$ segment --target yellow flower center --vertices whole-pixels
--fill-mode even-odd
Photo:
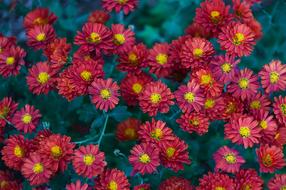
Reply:
[[[141,154],[139,158],[139,161],[142,163],[146,164],[150,162],[151,161],[150,158],[148,154],[144,153],[145,154]]]
[[[132,52],[133,53],[129,53],[128,58],[128,59],[131,63],[136,64],[138,62],[138,58],[136,54]]]
[[[91,72],[90,72],[86,70],[85,70],[81,72],[80,75],[83,80],[88,82],[89,81],[90,81],[92,76]]]
[[[7,65],[13,65],[15,61],[15,58],[13,57],[7,57],[6,62]]]
[[[158,62],[161,66],[162,65],[166,64],[168,60],[168,56],[165,54],[159,53],[156,57],[157,64]]]
[[[110,90],[106,89],[102,89],[100,92],[101,97],[106,100],[110,98],[111,97],[111,93]]]
[[[126,4],[128,1],[129,0],[117,0],[118,3],[122,5]]]
[[[158,93],[152,93],[150,97],[150,99],[151,103],[156,104],[160,102],[161,100],[161,95]]]
[[[162,138],[163,134],[162,130],[159,128],[155,128],[151,133],[151,137],[157,140],[160,140]]]
[[[188,101],[190,103],[194,102],[195,98],[194,94],[192,92],[188,92],[184,94],[184,99]]]
[[[229,73],[232,69],[232,65],[228,63],[225,63],[221,65],[221,68],[224,73]]]
[[[113,180],[111,180],[108,186],[108,190],[117,190],[118,188],[118,187],[117,183]]]
[[[220,12],[216,11],[211,11],[211,14],[210,12],[212,22],[216,24],[219,22],[220,16]]]
[[[44,33],[40,33],[36,36],[36,40],[40,42],[47,40],[46,39],[46,34]]]
[[[19,158],[23,158],[25,153],[24,152],[23,148],[22,148],[18,145],[16,145],[14,149],[14,155]]]
[[[9,107],[5,106],[0,110],[0,115],[1,116],[4,118],[7,116],[10,110]],[[0,116],[0,119],[1,120],[2,119]]]
[[[209,109],[214,107],[215,103],[216,102],[212,99],[206,99],[204,107],[206,108],[204,109]]]
[[[47,83],[50,77],[48,73],[46,72],[40,72],[37,78],[37,80],[40,84],[44,84]]]
[[[252,185],[247,184],[243,185],[243,186],[242,190],[252,190],[251,186]]]
[[[230,101],[227,105],[225,112],[226,113],[230,114],[235,112],[236,111],[236,107],[235,103],[231,102]]]
[[[242,126],[244,127],[240,127],[239,132],[239,133],[243,138],[247,138],[250,137],[251,133],[250,129],[248,128],[250,127]]]
[[[29,113],[25,113],[27,114],[24,114],[22,118],[22,122],[25,124],[27,124],[31,123],[32,119],[32,117]]]
[[[2,189],[7,188],[8,184],[9,184],[6,180],[2,180],[1,182],[0,180],[0,189]]]
[[[169,158],[173,157],[174,153],[175,155],[176,149],[172,147],[168,147],[166,151],[166,154],[168,158]]]
[[[91,43],[99,43],[101,40],[101,38],[99,34],[95,32],[92,32],[89,37],[88,41]]]
[[[137,94],[141,93],[141,92],[143,88],[143,86],[139,83],[134,83],[132,86],[132,90]]]
[[[201,81],[200,79],[201,83],[201,84],[206,85],[208,85],[212,80],[212,78],[210,74],[205,74],[201,76]]]
[[[190,120],[190,124],[194,126],[194,127],[198,127],[200,123],[198,119],[199,118],[194,118]]]
[[[227,162],[227,163],[232,164],[236,163],[236,158],[234,154],[233,153],[229,153],[224,156],[224,157]]]
[[[135,136],[135,129],[130,127],[128,128],[126,128],[124,132],[125,136],[132,138],[136,137]]]
[[[39,17],[37,18],[32,22],[35,24],[39,25],[43,25],[48,23],[48,19],[43,18]]]
[[[89,154],[85,155],[84,154],[83,160],[84,164],[88,166],[92,165],[94,163],[95,159],[95,157],[93,155]]]
[[[37,163],[35,164],[34,164],[33,168],[33,172],[36,174],[42,173],[44,171],[44,167],[42,163]]]
[[[264,166],[268,167],[272,166],[273,160],[271,155],[270,154],[266,154],[262,159],[262,162]]]
[[[244,34],[240,33],[236,33],[233,38],[233,44],[236,45],[241,45],[242,43],[245,39],[245,38]]]
[[[267,122],[264,120],[263,119],[260,123],[260,127],[263,129],[266,129],[268,126]]]
[[[117,45],[121,45],[125,43],[125,38],[123,34],[115,34],[114,37],[114,43]]]
[[[286,104],[281,104],[281,110],[284,115],[286,115]]]
[[[51,151],[51,155],[55,158],[59,158],[62,154],[62,150],[60,146],[56,145],[54,146],[52,146]]]
[[[250,107],[253,109],[257,110],[261,108],[261,104],[259,100],[255,100],[251,102]]]
[[[215,186],[215,190],[225,190],[225,188],[220,186],[216,187]]]
[[[278,73],[274,71],[270,73],[270,82],[273,84],[277,83],[279,79],[280,76],[279,73]]]
[[[286,190],[286,185],[284,185],[279,189],[282,190]]]
[[[247,89],[249,84],[249,80],[247,78],[243,78],[239,80],[238,84],[241,89]]]
[[[196,57],[201,57],[202,56],[204,52],[203,53],[203,49],[199,48],[195,48],[193,51],[193,55]]]

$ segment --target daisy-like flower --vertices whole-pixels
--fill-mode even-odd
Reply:
[[[105,25],[98,23],[86,23],[82,28],[82,32],[77,32],[74,42],[76,45],[80,45],[86,51],[94,51],[98,54],[103,51],[105,54],[108,50],[112,49],[112,33],[109,28],[108,29]]]
[[[150,51],[149,56],[149,62],[150,72],[155,74],[156,76],[161,77],[165,77],[169,75],[171,71],[172,63],[173,65],[173,60],[169,57],[170,48],[169,44],[165,43],[156,43]]]
[[[270,111],[270,107],[271,103],[269,97],[267,95],[259,93],[258,92],[255,96],[251,97],[247,104],[248,106],[249,111],[254,115],[260,112],[261,111]]]
[[[240,170],[240,171],[236,173],[235,178],[236,185],[235,189],[238,190],[252,190],[250,189],[257,190],[262,190],[263,188],[263,183],[264,183],[261,177],[257,174],[256,170],[252,169],[246,169],[244,170]]]
[[[253,18],[247,21],[246,22],[247,26],[251,29],[255,36],[254,37],[256,40],[261,38],[263,34],[262,30],[262,26],[261,25],[256,19]]]
[[[277,60],[273,60],[268,64],[263,66],[262,70],[259,73],[260,78],[261,76],[261,82],[262,86],[265,90],[266,93],[269,93],[277,91],[282,91],[286,90],[286,65],[282,64],[281,61]]]
[[[174,104],[173,100],[174,96],[169,88],[165,84],[160,81],[155,81],[157,82],[150,82],[145,88],[141,94],[139,94],[139,103],[140,107],[144,113],[148,113],[151,116],[155,116],[158,112],[162,113],[166,113],[169,112],[170,106]]]
[[[270,144],[281,147],[286,144],[286,129],[283,125],[282,127],[280,127],[277,129],[275,134],[271,140],[271,143]]]
[[[73,100],[77,95],[78,97],[78,93],[76,90],[76,86],[73,79],[74,73],[71,72],[71,69],[67,68],[69,69],[65,69],[59,76],[57,80],[57,84],[56,88],[58,89],[58,94],[64,97],[69,101]]]
[[[1,190],[22,190],[23,187],[22,186],[19,181],[15,178],[13,174],[8,171],[0,171],[0,186]]]
[[[84,62],[89,61],[94,62],[94,64],[104,65],[104,61],[102,57],[102,55],[96,53],[96,51],[84,51],[86,50],[82,47],[81,47],[73,54],[73,58],[72,59],[74,63],[79,62]]]
[[[38,150],[40,143],[53,134],[49,129],[42,129],[44,130],[40,130],[32,140],[32,145],[31,145],[33,150]]]
[[[95,184],[94,189],[97,190],[130,190],[130,185],[126,176],[124,172],[117,169],[107,169],[95,180]]]
[[[133,172],[131,173],[136,173],[138,172],[144,175],[145,173],[150,174],[156,171],[156,169],[160,164],[159,153],[159,149],[155,146],[152,144],[143,143],[141,144],[135,145],[130,152],[131,154],[129,157],[129,161],[130,163],[133,167]]]
[[[169,141],[165,141],[160,144],[160,158],[161,162],[164,167],[170,168],[176,172],[177,172],[184,169],[184,165],[182,164],[188,164],[188,166],[191,162],[191,160],[189,158],[188,150],[188,146],[184,141],[179,139],[180,138],[174,138],[174,140]]]
[[[241,165],[245,163],[245,161],[243,157],[239,155],[239,153],[237,150],[229,148],[230,147],[224,146],[220,148],[214,153],[213,157],[216,163],[215,167],[216,171],[220,170],[231,173],[235,173],[239,171]]]
[[[259,140],[261,136],[260,131],[261,133],[261,129],[258,124],[258,123],[252,116],[242,115],[235,115],[234,117],[230,119],[229,123],[225,124],[225,130],[224,128],[225,138],[229,139],[234,143],[241,144],[246,148],[250,147],[251,148],[254,144],[259,143]]]
[[[191,36],[192,37],[198,37],[202,38],[209,39],[210,35],[210,32],[206,30],[205,29],[202,25],[195,22],[191,23],[185,30],[185,32],[186,34]]]
[[[238,70],[237,66],[240,61],[241,60],[235,60],[235,58],[236,57],[225,54],[227,55],[222,56],[218,56],[212,61],[211,62],[211,66],[214,78],[217,80],[221,81],[225,84],[232,81],[235,76],[237,70]]]
[[[222,28],[222,32],[218,34],[218,41],[221,47],[221,49],[225,50],[228,54],[241,57],[250,55],[253,49],[253,45],[255,44],[255,35],[253,31],[246,24],[234,23]]]
[[[222,117],[223,116],[222,111],[224,108],[224,104],[223,100],[225,100],[221,97],[214,98],[212,97],[206,97],[204,103],[203,112],[211,121],[214,120],[220,120]]]
[[[6,124],[6,120],[10,121],[10,120],[12,116],[16,111],[18,104],[11,99],[13,98],[8,97],[4,97],[0,102],[0,128],[4,128]]]
[[[261,145],[257,150],[256,148],[256,152],[258,159],[258,160],[260,167],[260,172],[269,173],[273,173],[277,170],[281,169],[282,168],[286,165],[284,158],[283,150],[279,147],[272,145],[274,146],[265,145]]]
[[[74,152],[74,156],[72,161],[75,172],[79,175],[89,178],[95,177],[103,172],[105,167],[107,164],[105,161],[105,157],[104,153],[100,151],[98,145],[89,145],[85,146],[81,146],[76,150]]]
[[[95,103],[96,108],[98,109],[107,111],[113,109],[118,104],[119,100],[118,95],[119,97],[119,89],[120,89],[116,82],[112,82],[114,81],[110,78],[106,79],[108,80],[100,79],[98,79],[94,80],[89,88],[89,93],[91,94],[92,98],[91,100],[94,105]]]
[[[178,90],[174,93],[174,95],[178,104],[178,105],[183,112],[189,113],[193,111],[194,110],[197,112],[199,112],[202,108],[204,101],[204,97],[200,88],[199,84],[197,84],[195,80],[191,80],[187,85],[183,85],[179,86]]]
[[[177,190],[181,189],[186,190],[192,190],[194,189],[191,184],[190,181],[181,177],[178,177],[174,176],[172,177],[171,177],[167,179],[160,183],[159,188],[159,190]]]
[[[8,49],[13,46],[16,46],[16,38],[14,37],[9,37],[3,36],[1,33],[0,36],[0,54],[1,54]]]
[[[257,92],[259,87],[258,78],[253,72],[252,70],[246,68],[242,70],[241,70],[233,80],[233,82],[229,84],[227,88],[228,92],[232,94],[234,97],[241,98],[241,100],[248,100],[252,98]]]
[[[138,103],[138,97],[149,83],[154,80],[150,77],[150,76],[142,72],[143,73],[137,74],[127,74],[125,78],[121,81],[120,88],[121,95],[128,105],[132,106],[136,106]]]
[[[224,93],[222,97],[223,107],[221,113],[221,118],[225,120],[228,120],[236,114],[242,114],[244,110],[244,105],[240,99],[234,97],[230,94],[228,93]]]
[[[113,24],[111,27],[111,28],[113,35],[113,45],[114,49],[111,51],[116,54],[120,54],[126,52],[133,46],[134,46],[135,42],[134,32],[129,28],[127,29],[124,28],[124,25],[120,24]]]
[[[26,78],[29,89],[32,93],[39,95],[40,94],[46,94],[52,89],[55,87],[56,78],[55,77],[56,73],[47,62],[39,62],[31,68],[29,70],[29,74]]]
[[[47,45],[53,41],[55,39],[56,35],[54,29],[51,25],[39,25],[41,26],[36,26],[30,29],[26,32],[27,38],[27,42],[28,46],[32,47],[37,50],[41,49],[45,49]]]
[[[285,124],[286,122],[286,97],[278,96],[280,97],[274,97],[273,110],[274,113],[277,119],[281,124]]]
[[[2,159],[4,162],[7,167],[8,165],[8,167],[19,171],[21,168],[23,163],[23,159],[28,155],[29,147],[29,142],[26,140],[25,140],[23,135],[14,135],[10,137],[5,141],[5,145],[3,148],[1,152],[2,154]]]
[[[88,22],[93,23],[99,23],[104,24],[109,20],[110,16],[108,13],[102,10],[96,10],[94,11],[90,14],[88,18]]]
[[[157,121],[153,118],[151,122],[148,121],[141,125],[139,128],[138,132],[139,140],[143,142],[149,143],[149,142],[155,145],[159,146],[162,142],[172,140],[174,139],[174,136],[171,128],[167,127],[165,122],[158,120]]]
[[[185,71],[187,71],[187,69],[183,68],[181,62],[180,56],[182,47],[183,46],[185,41],[191,37],[188,36],[181,36],[174,40],[173,39],[170,45],[169,56],[172,61],[173,61],[173,65],[172,70],[175,69],[181,69]],[[181,75],[184,73],[180,73]]]
[[[180,118],[176,120],[178,121],[177,122],[184,131],[186,131],[191,134],[192,133],[194,132],[198,134],[198,135],[202,135],[208,132],[209,124],[209,120],[205,114],[193,112],[192,113],[188,113],[182,114]]]
[[[284,190],[286,187],[286,174],[275,174],[275,176],[269,180],[268,185],[269,190]]]
[[[131,12],[137,7],[138,1],[139,0],[102,0],[102,4],[103,8],[110,12],[114,9],[118,14],[121,10],[122,10],[126,16],[129,12]]]
[[[137,119],[133,118],[128,118],[128,119],[122,122],[117,125],[116,134],[116,136],[119,141],[123,141],[136,140],[138,137],[138,130],[141,123],[141,121]]]
[[[199,180],[199,186],[196,187],[196,190],[232,190],[235,188],[233,188],[235,184],[232,178],[231,179],[228,175],[220,173],[214,173],[208,172],[208,174],[206,174],[201,178]]]
[[[139,43],[141,44],[134,45],[130,50],[119,55],[118,61],[119,63],[117,66],[118,70],[125,72],[132,73],[140,73],[142,68],[146,67],[148,63],[148,57],[149,53],[146,47],[143,43]]]
[[[67,136],[64,135],[62,136],[58,134],[53,134],[41,141],[39,145],[38,152],[38,153],[42,155],[44,159],[47,159],[52,161],[53,162],[52,167],[53,171],[58,171],[58,170],[62,171],[62,172],[66,170],[67,166],[67,165],[72,159],[74,144],[70,142],[71,138]]]
[[[74,183],[73,183],[66,185],[66,190],[88,190],[88,184],[84,183],[83,185],[80,180],[78,180]]]
[[[138,185],[134,186],[133,190],[151,190],[150,184],[140,184],[142,185]]]
[[[251,7],[250,6],[246,1],[236,0],[232,0],[233,5],[234,15],[237,19],[243,21],[241,22],[246,22],[253,19],[254,17],[252,13]]]
[[[23,165],[21,169],[22,174],[30,183],[30,185],[40,185],[48,182],[51,177],[53,174],[52,170],[51,169],[51,164],[50,160],[44,159],[39,154],[35,153],[32,153],[28,158],[24,159],[24,161]]]
[[[26,56],[26,52],[21,48],[17,46],[13,46],[9,47],[8,49],[8,47],[1,53],[0,54],[0,75],[2,75],[4,77],[8,77],[10,76],[19,74],[19,69],[20,71],[21,66],[25,64],[24,57]]]
[[[28,13],[24,18],[24,26],[26,29],[30,29],[36,26],[45,25],[51,25],[57,20],[57,16],[53,13],[48,10],[50,9],[44,8],[36,8]]]
[[[39,110],[35,109],[34,106],[26,105],[22,109],[16,112],[13,117],[12,122],[16,128],[20,131],[22,131],[25,133],[29,133],[33,132],[36,128],[39,122],[39,120],[41,117]]]
[[[192,68],[192,69],[200,67],[200,68],[207,63],[215,52],[215,51],[212,44],[207,40],[203,38],[195,37],[196,38],[191,38],[187,39],[182,47],[180,57],[182,62],[182,66],[185,68]]]

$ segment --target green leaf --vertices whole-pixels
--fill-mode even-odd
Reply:
[[[127,107],[125,106],[117,106],[110,114],[110,116],[116,120],[116,121],[120,122],[124,120],[125,120],[131,116],[131,113],[127,111]]]

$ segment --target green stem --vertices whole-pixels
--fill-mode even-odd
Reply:
[[[106,128],[109,116],[107,113],[104,125],[100,136],[97,145],[98,143],[99,148],[100,146],[100,144],[105,133]]]
[[[16,128],[11,122],[1,115],[0,114],[0,119],[2,119],[9,125],[15,128]]]

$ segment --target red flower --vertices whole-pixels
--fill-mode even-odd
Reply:
[[[229,190],[233,190],[233,188],[235,184],[232,178],[231,179],[228,175],[219,173],[214,173],[208,172],[208,174],[206,174],[201,178],[199,180],[199,186],[196,187],[196,190],[213,190],[220,189]]]
[[[50,9],[44,8],[37,8],[31,11],[25,16],[24,21],[24,27],[27,29],[34,28],[32,27],[43,25],[47,25],[47,24],[51,25],[57,20],[57,16],[53,13],[48,10]]]
[[[0,186],[1,190],[22,190],[22,184],[20,184],[20,181],[14,179],[16,178],[8,171],[0,171]]]
[[[23,131],[25,133],[29,133],[33,132],[36,128],[39,122],[39,120],[41,117],[39,110],[35,109],[34,106],[26,105],[19,111],[17,111],[13,117],[12,122],[19,131]]]
[[[285,124],[286,122],[286,97],[278,96],[280,97],[274,97],[273,110],[274,113],[277,119],[281,124]]]
[[[284,159],[284,155],[282,149],[278,147],[274,146],[265,145],[261,145],[257,150],[256,148],[256,152],[258,159],[260,167],[260,172],[269,173],[273,173],[277,170],[283,168],[286,164]]]
[[[218,34],[218,41],[220,44],[222,49],[224,50],[231,55],[239,56],[239,57],[251,55],[252,50],[255,43],[255,35],[251,29],[247,25],[238,23],[234,23],[222,28],[222,32]]]
[[[6,120],[8,120],[9,121],[14,113],[15,113],[16,109],[17,109],[18,103],[15,102],[11,99],[13,98],[8,97],[4,97],[0,102],[0,128],[4,128],[6,124]]]
[[[49,43],[50,43],[55,39],[56,35],[54,29],[51,25],[39,25],[41,26],[36,26],[30,29],[26,32],[27,36],[27,42],[28,46],[35,48],[37,50],[41,49],[45,49]]]
[[[251,97],[251,99],[247,102],[248,108],[251,114],[252,113],[254,115],[260,112],[261,111],[270,111],[270,105],[271,103],[268,96],[264,94],[263,96],[261,93],[257,93],[255,96]]]
[[[189,158],[188,150],[188,146],[184,141],[179,139],[180,138],[174,138],[173,140],[167,141],[163,141],[160,145],[160,159],[164,167],[170,168],[176,172],[177,172],[184,169],[184,165],[182,164],[188,164],[188,166],[191,162],[191,160]]]
[[[88,184],[85,183],[83,184],[82,185],[80,180],[78,180],[74,183],[73,183],[66,185],[66,190],[88,190]]]
[[[160,164],[159,155],[159,151],[157,147],[152,144],[148,144],[144,143],[143,144],[139,144],[134,146],[130,152],[131,154],[129,157],[129,161],[130,163],[133,167],[133,172],[131,173],[136,173],[138,172],[144,175],[145,173],[150,174],[156,171],[156,169]]]
[[[262,27],[260,23],[255,19],[254,18],[246,22],[247,26],[251,29],[255,36],[254,37],[256,40],[262,37],[263,33],[262,31]]]
[[[134,186],[133,190],[151,190],[150,184],[142,184],[140,185]]]
[[[99,23],[104,24],[109,20],[110,16],[108,13],[102,10],[96,10],[94,11],[90,14],[88,18],[88,22],[93,23]]]
[[[245,115],[235,115],[234,117],[230,119],[229,123],[225,124],[225,138],[230,139],[233,143],[242,144],[245,148],[252,147],[254,144],[259,143],[259,140],[261,136],[260,131],[261,133],[261,129],[258,125],[258,123],[253,117]]]
[[[222,119],[228,120],[236,114],[242,114],[244,110],[244,105],[241,100],[232,96],[231,94],[227,93],[225,94],[223,94],[223,108],[221,114]]]
[[[86,23],[82,28],[82,32],[77,32],[74,42],[76,45],[80,45],[86,51],[95,51],[97,55],[98,54],[103,51],[105,53],[112,48],[112,33],[109,28],[102,24],[96,23]]]
[[[81,47],[73,54],[73,58],[72,59],[74,63],[79,62],[84,62],[89,61],[94,62],[94,64],[104,65],[104,61],[102,57],[102,55],[97,54],[96,51],[89,51],[91,52],[85,51],[83,47]]]
[[[127,15],[130,12],[134,10],[137,6],[138,2],[138,0],[115,0],[117,1],[111,0],[102,0],[102,7],[108,11],[110,12],[114,9],[118,14],[121,10]]]
[[[183,190],[192,190],[194,189],[190,183],[190,181],[186,179],[179,177],[174,176],[172,177],[171,177],[167,179],[160,183],[159,188],[159,190],[178,190],[182,189]]]
[[[51,67],[47,62],[39,62],[31,68],[29,70],[29,74],[26,78],[29,88],[31,92],[38,95],[41,94],[46,94],[52,89],[55,87],[56,78],[55,77],[56,72]]]
[[[172,67],[172,71],[173,73],[175,69],[176,70],[182,71],[179,74],[184,76],[185,73],[183,71],[188,71],[187,69],[183,68],[180,57],[182,46],[183,48],[184,42],[190,37],[188,36],[181,36],[177,39],[173,40],[172,41],[170,45],[169,56],[172,61],[173,61]]]
[[[63,96],[64,97],[69,101],[70,101],[76,97],[77,95],[78,97],[78,92],[76,91],[76,87],[72,76],[75,74],[70,71],[72,70],[68,68],[62,72],[57,80],[57,84],[58,94]]]
[[[254,18],[252,12],[250,5],[245,1],[237,0],[232,0],[233,4],[234,15],[235,17],[243,22],[246,22],[252,20]]]
[[[26,52],[21,48],[17,46],[9,46],[11,47],[6,47],[4,51],[1,53],[0,54],[0,74],[4,77],[8,77],[12,75],[14,75],[14,76],[19,74],[19,69],[20,71],[21,66],[25,64],[24,57],[26,56]]]
[[[137,119],[133,118],[128,118],[128,119],[122,122],[117,125],[116,134],[117,139],[120,141],[137,140],[138,136],[138,129],[141,123],[141,121]]]
[[[275,176],[269,180],[268,185],[269,190],[283,190],[284,187],[285,189],[286,185],[286,174],[275,174]]]
[[[53,134],[49,129],[45,129],[38,131],[38,132],[34,138],[33,140],[32,138],[32,147],[33,145],[32,149],[34,150],[38,150],[38,148],[40,144],[40,142],[44,141],[47,138]]]
[[[0,32],[0,55],[5,51],[11,47],[14,46],[16,46],[16,38],[14,37],[7,37],[3,36]]]
[[[104,171],[104,167],[108,164],[105,161],[105,157],[104,153],[100,151],[98,145],[89,145],[85,146],[82,146],[78,148],[78,149],[74,151],[73,164],[74,169],[77,174],[85,177],[90,178],[94,177],[100,174]]]
[[[120,24],[113,24],[111,29],[113,34],[113,45],[114,49],[111,51],[116,54],[120,54],[126,52],[134,46],[135,42],[134,32],[129,28],[127,29],[124,28],[124,25]]]
[[[286,144],[286,128],[283,126],[282,126],[277,129],[275,134],[271,140],[271,143],[269,144],[275,145],[281,147]]]
[[[236,173],[235,177],[236,187],[235,189],[238,190],[245,190],[249,189],[258,190],[262,190],[263,188],[263,181],[262,179],[257,173],[254,169],[246,169],[244,170],[240,170],[240,171]]]
[[[170,110],[169,106],[173,105],[174,103],[172,100],[174,97],[170,89],[165,84],[160,81],[156,81],[158,82],[150,82],[148,85],[140,95],[139,93],[139,103],[140,107],[144,113],[148,113],[151,116],[155,116],[158,112],[162,113],[166,113]]]
[[[224,99],[221,97],[216,98],[210,97],[206,97],[204,104],[203,114],[204,113],[210,120],[219,120],[223,117],[223,113],[222,112],[224,108]]]
[[[186,34],[191,36],[192,37],[198,37],[202,38],[209,39],[210,35],[210,31],[205,30],[205,29],[202,25],[195,22],[191,23],[186,29],[185,32]]]
[[[118,104],[119,100],[118,95],[119,97],[119,93],[118,90],[120,89],[116,82],[113,82],[111,78],[110,78],[106,80],[102,79],[98,79],[94,80],[89,88],[89,93],[91,94],[92,98],[92,103],[95,104],[96,108],[98,109],[107,111],[114,108]]]

